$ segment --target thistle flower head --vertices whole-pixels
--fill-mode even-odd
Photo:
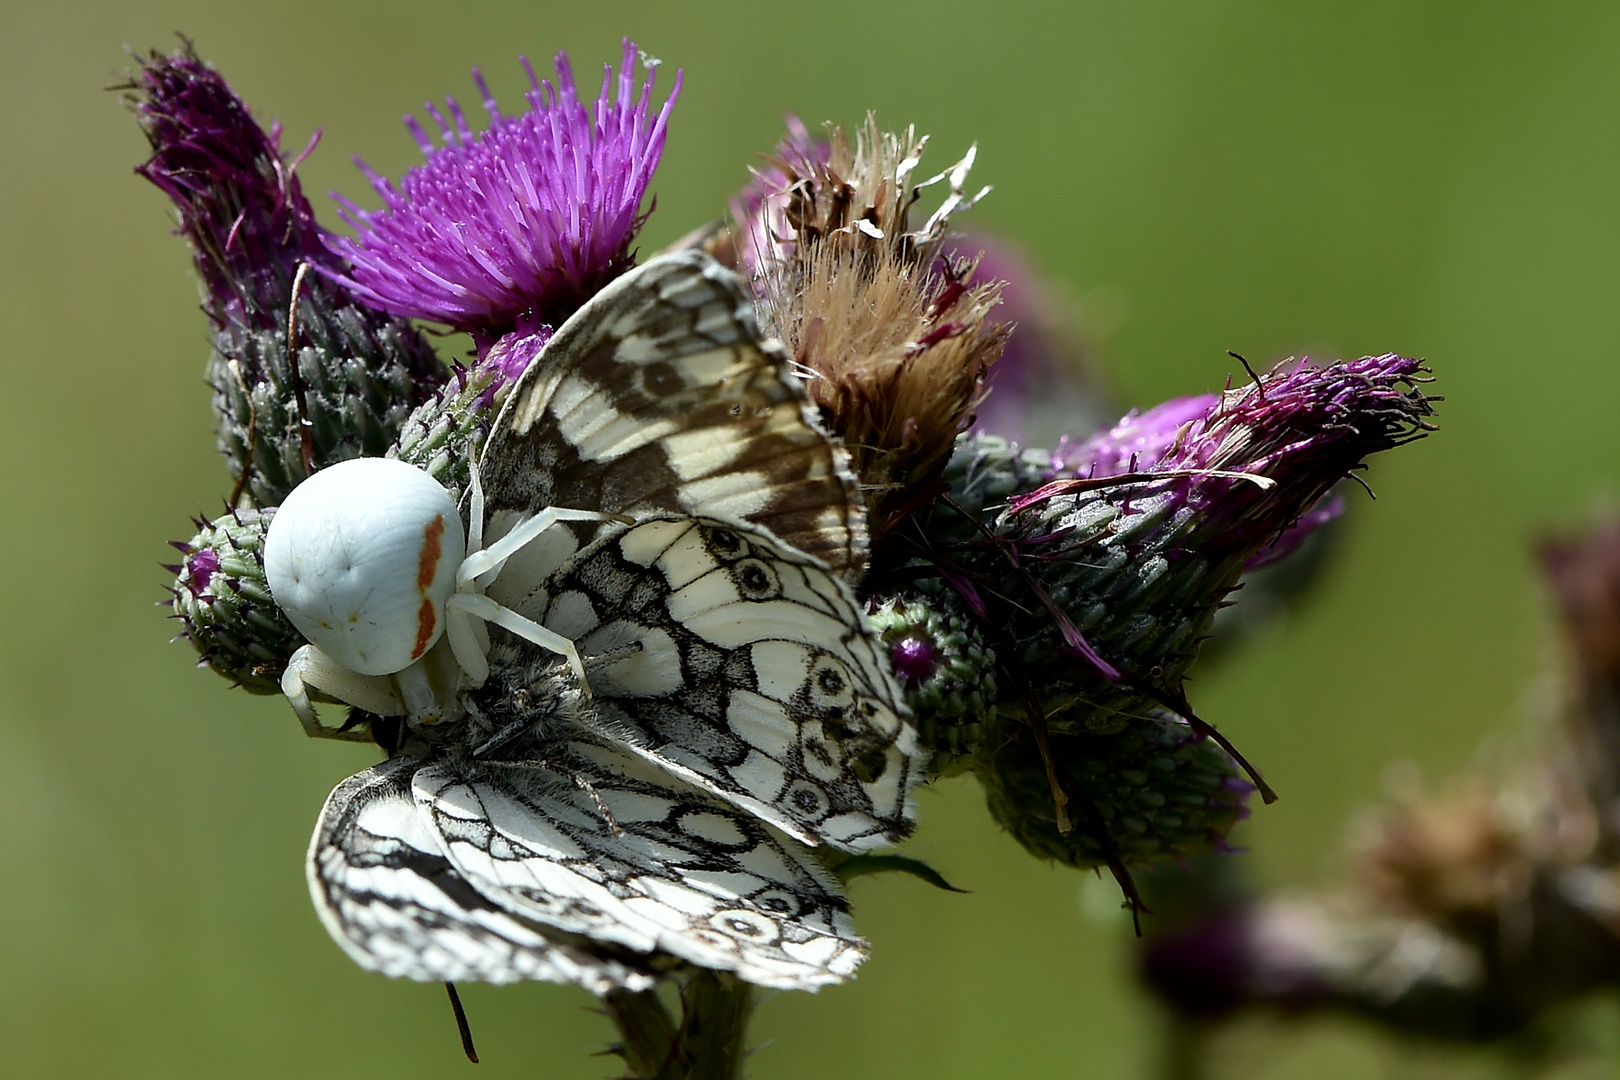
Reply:
[[[187,542],[171,542],[183,555],[182,563],[167,568],[177,576],[171,590],[173,613],[182,625],[181,635],[198,651],[198,666],[208,668],[255,694],[279,694],[280,678],[289,657],[304,641],[271,598],[263,570],[262,545],[271,513],[244,508],[209,523],[198,521],[199,532]]]
[[[680,90],[681,74],[656,116],[651,113],[655,62],[650,61],[638,96],[634,85],[635,45],[626,39],[617,77],[609,66],[594,106],[580,102],[566,54],[556,56],[557,83],[540,80],[524,58],[529,78],[528,111],[503,115],[478,70],[474,74],[490,127],[475,135],[457,101],[447,98],[444,112],[431,104],[424,107],[441,131],[437,144],[413,117],[405,122],[428,160],[405,174],[398,186],[357,161],[385,206],[373,213],[339,197],[344,220],[358,231],[356,238],[328,237],[332,250],[349,262],[350,272],[334,276],[367,302],[392,313],[444,323],[494,338],[525,319],[555,324],[633,262],[630,244],[646,216],[640,207],[663,148],[669,115]]]
[[[221,76],[199,58],[188,41],[172,56],[153,51],[130,76],[125,98],[152,148],[152,158],[135,170],[174,200],[182,233],[190,243],[212,316],[261,330],[285,325],[287,299],[297,266],[306,261],[325,266],[338,265],[321,242],[312,210],[294,173],[300,158],[288,162],[280,152],[278,123],[265,132]]]
[[[1257,553],[1275,542],[1366,456],[1425,434],[1433,405],[1418,387],[1427,371],[1419,361],[1389,355],[1320,367],[1308,364],[1287,365],[1258,384],[1227,391],[1202,418],[1184,419],[1196,406],[1183,401],[1125,423],[1118,448],[1093,446],[1093,460],[1107,472],[1137,454],[1135,472],[1060,478],[1013,499],[998,525],[1003,541],[1020,554],[1020,570],[987,593],[1031,596],[1031,614],[990,612],[1025,644],[1023,663],[1055,729],[1113,731],[1156,705],[1182,709],[1181,682],[1223,601]]]
[[[1008,328],[987,318],[999,300],[999,283],[979,280],[973,260],[941,258],[939,246],[952,215],[972,204],[964,189],[974,150],[944,173],[917,183],[913,179],[927,141],[910,128],[901,134],[881,132],[871,116],[852,141],[840,126],[823,145],[795,129],[734,209],[740,260],[752,275],[762,326],[785,343],[807,376],[809,392],[831,431],[843,438],[865,490],[874,544],[938,481],[958,434],[971,423],[986,372],[1005,344]],[[921,189],[946,181],[949,192],[921,225],[910,219]]]
[[[332,279],[344,266],[325,246],[294,173],[298,160],[286,161],[279,151],[279,126],[263,130],[221,76],[197,58],[189,43],[173,56],[153,53],[130,78],[125,97],[152,146],[152,158],[136,170],[173,199],[203,285],[204,305],[212,320],[213,353],[207,370],[218,424],[218,442],[244,499],[260,506],[275,505],[313,468],[360,454],[382,454],[394,439],[407,413],[444,381],[445,369],[423,337],[405,321],[359,303]],[[306,263],[322,273],[299,275]]]
[[[1224,546],[1257,552],[1278,538],[1369,454],[1397,446],[1432,430],[1430,401],[1417,387],[1428,373],[1421,361],[1390,354],[1320,367],[1307,361],[1286,361],[1264,379],[1219,395],[1179,399],[1127,419],[1109,433],[1064,456],[1064,466],[1072,470],[1083,461],[1100,476],[1164,474],[1145,500],[1136,491],[1124,497],[1158,513],[1173,506],[1209,519]],[[1014,513],[1063,493],[1098,487],[1090,471],[1080,478],[1056,481],[1012,502]]]
[[[1161,716],[1143,718],[1118,734],[1059,737],[1050,745],[1053,759],[1074,785],[1073,829],[1064,827],[1057,819],[1045,760],[1026,729],[1008,728],[987,752],[989,761],[979,773],[993,817],[1034,855],[1078,868],[1093,868],[1108,864],[1139,867],[1224,849],[1226,833],[1248,814],[1246,800],[1255,789],[1240,777],[1238,766],[1213,742],[1197,739],[1186,724]]]
[[[1220,402],[1219,395],[1203,394],[1171,399],[1143,412],[1132,410],[1111,428],[1076,443],[1064,438],[1053,452],[1054,469],[1085,477],[1105,477],[1154,468],[1190,434],[1196,425],[1206,420]]]

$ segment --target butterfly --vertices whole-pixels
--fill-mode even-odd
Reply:
[[[556,523],[505,559],[487,590],[491,601],[575,645],[589,686],[561,658],[527,638],[490,625],[484,683],[460,694],[452,719],[404,727],[390,759],[339,784],[321,813],[307,861],[311,893],[326,929],[361,967],[424,981],[571,981],[595,992],[642,988],[683,963],[724,970],[764,986],[808,989],[847,978],[865,954],[837,882],[813,855],[813,844],[855,851],[897,841],[912,828],[912,794],[925,762],[882,645],[845,578],[859,574],[866,554],[861,502],[840,447],[820,430],[780,346],[761,340],[745,291],[732,273],[699,252],[683,252],[650,261],[611,284],[564,323],[515,386],[497,416],[478,466],[491,541],[552,506],[598,511],[612,520]]]

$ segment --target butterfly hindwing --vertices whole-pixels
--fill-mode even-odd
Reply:
[[[714,518],[661,516],[609,527],[526,594],[503,597],[516,611],[575,641],[589,668],[599,730],[677,775],[753,812],[802,841],[858,850],[898,841],[912,828],[911,789],[920,782],[923,758],[882,646],[848,587],[819,561],[791,549],[757,526]],[[516,650],[533,658],[539,649],[516,641]]]
[[[780,344],[761,340],[749,298],[735,275],[701,252],[684,251],[653,259],[611,283],[564,323],[513,388],[492,429],[480,466],[494,536],[511,517],[557,507],[632,514],[651,511],[718,514],[761,523],[789,544],[825,560],[839,572],[858,572],[866,558],[863,505],[842,449],[819,428]]]
[[[574,983],[600,994],[615,988],[644,989],[653,984],[651,976],[563,938],[487,900],[455,870],[412,797],[412,781],[420,763],[408,757],[395,758],[348,778],[331,793],[317,825],[307,860],[309,886],[319,916],[333,938],[362,968],[419,981],[474,981],[505,983],[526,980]]]
[[[732,971],[752,983],[786,989],[810,989],[847,978],[865,954],[865,944],[856,938],[837,885],[801,846],[749,815],[687,785],[624,750],[588,740],[542,739],[524,741],[517,749],[545,755],[499,763],[451,754],[415,774],[415,796],[457,870],[492,901],[520,918],[639,952],[665,954],[711,969]]]

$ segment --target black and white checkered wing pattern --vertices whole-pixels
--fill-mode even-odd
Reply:
[[[654,983],[650,975],[593,952],[488,900],[456,871],[412,797],[412,779],[421,763],[409,758],[396,758],[348,778],[333,791],[319,819],[307,860],[308,883],[319,916],[334,939],[362,968],[419,981],[473,981],[507,983],[524,980],[576,983],[600,995],[618,987],[643,990]]]
[[[848,587],[819,561],[794,550],[755,526],[705,517],[663,517],[610,527],[524,595],[502,595],[502,602],[576,642],[590,672],[598,730],[677,775],[736,804],[807,843],[859,850],[895,842],[912,828],[912,788],[920,782],[924,760],[881,643]],[[529,664],[544,654],[526,643],[512,643]],[[508,663],[499,649],[491,657],[493,667]]]
[[[837,885],[807,850],[750,815],[672,777],[656,766],[619,748],[586,741],[526,743],[544,757],[496,763],[453,754],[416,773],[414,793],[456,870],[489,900],[519,918],[638,953],[663,954],[711,969],[731,971],[758,985],[789,989],[812,989],[848,978],[865,954],[865,944],[855,936]]]
[[[840,573],[860,571],[866,558],[863,505],[843,450],[820,429],[781,345],[761,340],[749,298],[735,274],[700,252],[684,251],[653,259],[611,283],[564,323],[514,387],[493,428],[480,465],[490,518],[490,536],[500,536],[516,518],[554,507],[636,514],[653,511],[726,515],[764,525],[791,546],[824,559]]]

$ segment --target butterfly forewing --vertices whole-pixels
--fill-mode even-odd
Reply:
[[[524,743],[545,757],[496,763],[451,755],[416,773],[415,794],[456,869],[493,902],[523,919],[641,952],[664,953],[704,967],[731,971],[756,984],[789,989],[809,989],[848,978],[865,954],[835,883],[801,846],[756,819],[617,748],[590,741],[539,740]]]
[[[865,561],[864,509],[843,450],[821,430],[779,344],[761,341],[750,301],[735,275],[701,252],[685,251],[657,258],[613,282],[565,322],[513,389],[492,430],[480,467],[494,535],[513,518],[554,506],[617,513],[664,511],[732,516],[763,525],[794,547],[824,559],[840,573],[858,573]]]
[[[654,983],[650,975],[592,951],[491,902],[455,870],[412,797],[412,781],[420,762],[402,756],[345,779],[330,795],[314,833],[307,864],[310,889],[318,914],[333,938],[363,968],[419,981],[476,981],[504,983],[526,980],[575,983],[599,994],[618,987],[643,990]]]
[[[670,771],[755,813],[801,840],[855,850],[896,842],[911,829],[911,789],[920,781],[923,759],[880,642],[847,586],[818,561],[791,549],[755,525],[706,517],[657,516],[631,526],[611,525],[526,594],[502,597],[519,612],[575,641],[589,668],[599,730]],[[512,652],[491,654],[492,667],[502,680],[517,677],[500,671],[514,653],[530,664],[543,653],[524,642],[512,642]]]

